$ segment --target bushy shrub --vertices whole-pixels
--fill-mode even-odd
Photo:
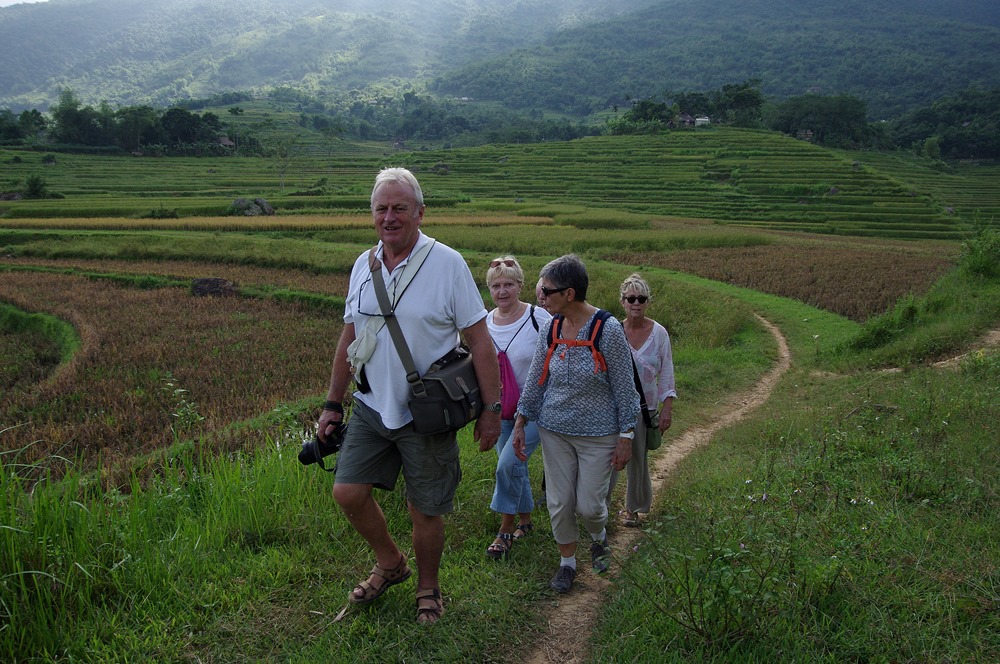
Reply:
[[[960,264],[962,269],[973,275],[989,278],[1000,276],[1000,231],[983,223],[979,223],[974,237],[963,244]]]
[[[30,199],[41,199],[47,197],[47,182],[39,175],[35,174],[28,177],[25,182],[24,197]]]
[[[890,342],[907,329],[913,326],[919,315],[919,305],[917,299],[910,293],[899,300],[893,309],[881,315],[869,319],[864,325],[863,329],[851,343],[851,347],[855,350],[859,350],[879,348]]]
[[[164,219],[179,218],[179,213],[177,209],[167,209],[161,206],[160,208],[151,209],[148,213],[140,215],[139,218],[148,219]]]

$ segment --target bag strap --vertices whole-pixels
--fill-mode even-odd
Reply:
[[[604,324],[611,316],[611,313],[602,309],[598,309],[592,322],[591,334],[590,338],[592,355],[595,363],[595,374],[598,370],[603,371],[607,371],[607,365],[603,355],[600,351],[598,344],[603,332]]]
[[[610,312],[599,308],[595,314],[595,318],[593,322],[592,335],[591,335],[595,350],[599,351],[599,344],[603,331],[603,325],[612,315]]]
[[[529,313],[532,324],[536,332],[540,331],[539,330],[539,325],[535,316],[535,311],[536,305],[530,305],[530,311]]]
[[[490,338],[498,352],[502,352],[506,353],[512,343],[527,322],[527,319],[522,323],[503,349],[501,349],[494,339]],[[537,322],[536,324],[536,332],[537,330]]]
[[[644,423],[647,429],[651,428],[652,424],[646,399],[637,368],[637,364],[633,355],[632,362],[634,379],[636,388],[638,392],[640,399],[641,410]]]
[[[413,359],[398,321],[394,312],[394,306],[390,304],[384,280],[381,271],[382,265],[376,255],[376,246],[370,251],[369,260],[373,285],[380,309],[406,373],[406,379],[415,397],[426,397],[426,390],[415,367]],[[413,256],[407,263],[399,283],[403,284],[403,290],[397,297],[397,302],[416,273],[420,269],[434,242],[433,238],[421,254]],[[405,273],[415,261],[415,267],[409,275]]]

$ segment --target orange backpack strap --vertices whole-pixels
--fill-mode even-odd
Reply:
[[[562,315],[553,315],[549,346],[538,385],[543,385],[548,375],[550,361],[558,345],[563,345],[567,347],[590,347],[594,363],[594,373],[607,372],[607,366],[606,361],[598,346],[604,322],[612,315],[608,311],[599,309],[593,321],[589,340],[565,340],[558,337],[562,323]]]
[[[543,385],[547,378],[551,358],[554,353],[555,349],[559,342],[558,335],[561,328],[563,317],[558,314],[552,317],[552,324],[550,330],[550,339],[547,354],[544,361],[541,375],[538,381],[538,385]]]
[[[589,342],[595,366],[594,373],[607,371],[607,365],[603,354],[598,350],[596,341],[599,335],[602,326],[605,319],[599,315],[595,318]]]

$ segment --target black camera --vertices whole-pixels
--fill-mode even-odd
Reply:
[[[319,439],[318,434],[314,435],[313,439],[304,442],[297,457],[301,464],[306,465],[317,463],[319,467],[328,472],[332,472],[333,468],[326,468],[323,459],[339,451],[347,428],[346,424],[338,423],[326,437],[328,442],[324,442]]]

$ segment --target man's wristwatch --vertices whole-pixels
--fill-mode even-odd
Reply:
[[[625,439],[634,439],[634,431],[626,431],[628,432],[623,432],[619,434],[619,437]]]
[[[491,404],[485,406],[486,410],[497,414],[501,413],[502,409],[501,403],[498,401]]]

